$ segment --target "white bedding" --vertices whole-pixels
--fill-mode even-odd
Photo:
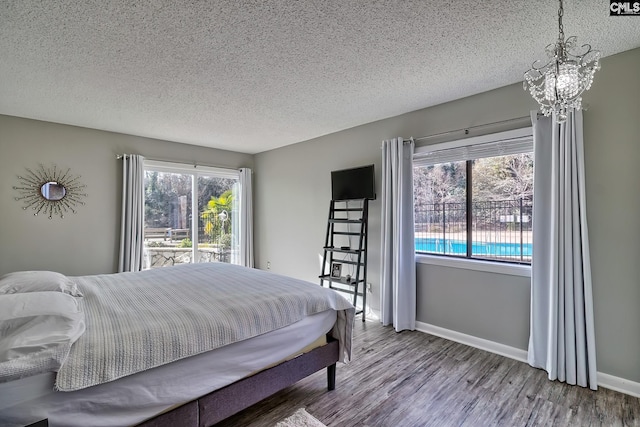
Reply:
[[[183,264],[182,265],[131,273],[73,277],[83,295],[83,304],[86,326],[85,332],[73,345],[56,378],[56,387],[62,391],[73,391],[115,380],[139,372],[263,334],[290,325],[310,315],[331,309],[339,311],[334,334],[340,340],[340,360],[344,361],[350,354],[351,336],[354,308],[348,301],[333,291],[308,282],[255,269],[222,263]]]
[[[0,383],[40,373],[58,370],[67,357],[72,345],[85,331],[84,314],[77,299],[64,292],[46,292],[31,292],[0,295]]]
[[[55,373],[46,373],[0,385],[0,427],[22,426],[48,417],[50,427],[121,426],[131,425],[141,422],[178,404],[185,403],[240,379],[297,353],[333,328],[337,315],[335,311],[329,310],[308,317],[287,327],[243,341],[239,342],[113,381],[74,392],[53,392]]]

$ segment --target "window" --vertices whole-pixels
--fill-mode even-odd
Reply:
[[[196,168],[162,162],[145,161],[145,206],[144,237],[145,257],[144,268],[162,267],[185,263],[217,261],[239,263],[239,203],[240,197],[239,172],[234,170],[198,167]]]
[[[533,166],[533,146],[531,129],[527,128],[447,143],[417,148],[414,157],[414,203],[416,252],[421,253],[528,264],[531,262],[532,244]]]

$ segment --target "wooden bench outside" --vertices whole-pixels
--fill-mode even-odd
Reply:
[[[178,241],[186,238],[190,238],[191,236],[190,229],[169,229],[169,239],[172,241]]]
[[[171,236],[171,228],[150,228],[144,227],[144,239],[162,238],[164,240],[168,240]]]

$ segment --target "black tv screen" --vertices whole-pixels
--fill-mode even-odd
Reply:
[[[375,189],[374,164],[366,166],[341,170],[331,172],[332,200],[343,200],[366,199],[374,200],[376,197]]]

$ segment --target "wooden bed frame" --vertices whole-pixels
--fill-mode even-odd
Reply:
[[[327,344],[265,370],[231,384],[139,424],[140,427],[166,427],[179,425],[185,427],[209,427],[245,409],[308,376],[322,369],[327,367],[328,390],[333,390],[335,386],[336,363],[339,359],[339,345],[338,341],[327,336]]]

